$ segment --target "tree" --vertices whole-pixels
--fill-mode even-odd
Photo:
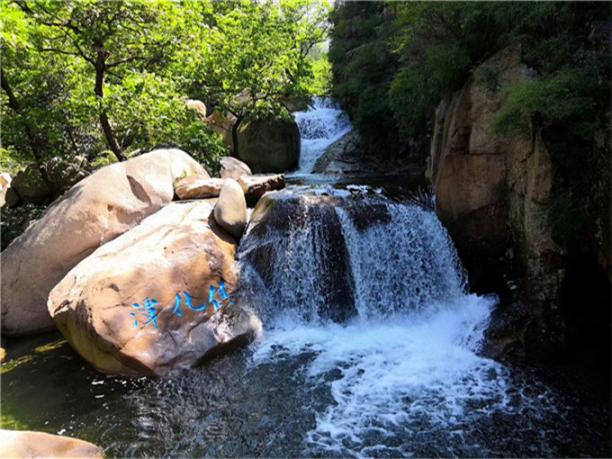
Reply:
[[[173,4],[164,2],[147,3],[136,1],[120,0],[109,2],[89,1],[60,2],[48,1],[21,1],[16,4],[39,25],[36,41],[40,51],[68,56],[83,60],[93,72],[93,91],[96,97],[99,122],[107,144],[119,160],[125,160],[126,156],[114,133],[105,101],[105,81],[109,76],[120,81],[123,77],[123,68],[151,69],[161,64],[173,42],[174,36],[170,33],[164,33],[164,21],[171,17]]]
[[[85,155],[96,164],[106,164],[110,156],[122,159],[159,146],[174,146],[184,149],[213,171],[217,165],[217,158],[226,152],[219,136],[184,106],[187,99],[200,99],[225,114],[234,113],[240,120],[268,116],[290,116],[286,107],[288,101],[309,99],[315,86],[321,91],[325,88],[325,65],[317,64],[319,80],[314,81],[313,60],[309,53],[325,36],[327,5],[313,0],[283,0],[279,2],[152,1],[126,0],[112,1],[90,0],[57,2],[49,0],[0,0],[2,60],[2,149],[0,164],[23,164],[26,157],[42,167],[51,156]]]
[[[305,99],[310,97],[309,86],[314,76],[308,55],[313,46],[325,39],[328,4],[319,1],[309,0],[282,0],[278,2],[258,2],[244,1],[232,3],[214,2],[210,8],[201,12],[211,26],[201,29],[198,64],[193,72],[201,77],[194,82],[194,86],[201,88],[199,92],[202,97],[222,112],[235,116],[232,132],[234,151],[237,151],[237,133],[241,122],[247,118],[262,118],[270,116],[285,117],[290,115],[285,103],[291,99]]]

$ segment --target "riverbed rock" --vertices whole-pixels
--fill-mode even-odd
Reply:
[[[245,195],[248,207],[253,207],[257,202],[266,192],[283,189],[285,185],[284,175],[280,174],[256,174],[258,175],[245,176],[241,176],[238,181]]]
[[[321,156],[316,161],[313,168],[313,173],[335,174],[362,174],[368,171],[366,163],[368,158],[365,152],[365,147],[361,138],[357,130],[352,130],[327,147]]]
[[[243,344],[258,334],[261,325],[254,313],[230,303],[236,282],[234,268],[235,240],[221,229],[211,217],[215,199],[184,202],[174,202],[144,220],[136,227],[101,247],[71,270],[49,295],[48,309],[57,326],[78,353],[101,372],[130,376],[163,376],[174,370],[193,366],[202,360],[235,345]],[[222,307],[217,313],[209,297],[214,287],[214,298]],[[222,299],[221,282],[230,298]]]
[[[113,239],[138,224],[142,219],[158,210],[171,201],[174,195],[173,181],[182,176],[206,174],[204,169],[185,152],[175,149],[165,149],[151,152],[126,161],[102,168],[78,183],[47,209],[43,217],[33,223],[0,254],[0,263],[2,271],[1,302],[2,332],[8,335],[25,335],[53,328],[53,323],[46,307],[49,292],[74,266],[101,245]]]
[[[220,159],[221,168],[220,173],[220,178],[231,178],[237,180],[243,176],[248,176],[252,175],[251,170],[247,164],[241,161],[236,158],[228,156],[225,156]]]
[[[102,449],[91,443],[79,439],[50,434],[41,432],[27,431],[0,430],[0,457],[6,458],[10,457],[31,458],[77,457],[84,458],[103,458],[104,456]]]
[[[220,178],[212,178],[200,176],[191,176],[177,181],[175,185],[175,193],[181,200],[190,199],[198,199],[214,197],[218,197],[224,182],[224,179]]]
[[[285,120],[269,119],[241,123],[238,129],[237,138],[238,149],[235,155],[241,160],[248,164],[252,171],[257,173],[276,172],[283,172],[295,168],[298,164],[300,153],[300,136],[298,127],[294,120]]]
[[[218,224],[236,238],[240,239],[248,220],[247,206],[244,193],[242,188],[238,182],[232,179],[225,179],[224,183],[217,202],[214,209],[214,218]]]

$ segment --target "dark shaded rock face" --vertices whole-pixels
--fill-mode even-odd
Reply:
[[[592,225],[579,236],[582,247],[575,251],[556,237],[551,222],[551,213],[560,196],[558,170],[554,159],[564,152],[550,140],[555,137],[545,130],[507,136],[495,133],[493,124],[511,85],[533,79],[533,73],[522,61],[520,44],[501,50],[478,68],[497,73],[500,87],[493,92],[474,80],[468,81],[463,88],[441,102],[436,112],[429,162],[428,175],[435,188],[437,212],[452,236],[462,261],[469,274],[470,288],[479,293],[498,293],[501,298],[500,306],[493,318],[490,337],[497,339],[498,356],[513,354],[528,357],[545,357],[571,345],[577,326],[584,330],[598,328],[593,325],[599,320],[607,321],[607,332],[603,332],[609,341],[610,320],[604,317],[610,306],[599,300],[597,311],[588,313],[593,322],[588,326],[578,326],[585,319],[577,320],[584,310],[581,298],[570,299],[567,291],[583,288],[567,270],[575,270],[576,257],[571,252],[583,254],[587,245],[592,255],[606,252],[603,248],[609,235],[609,193],[606,206],[608,214],[598,220],[607,222],[607,228]],[[607,255],[599,258],[600,271],[606,271],[610,258],[609,249]],[[608,268],[608,285],[596,287],[602,295],[611,288]],[[597,183],[581,187],[592,194],[597,190]],[[574,225],[571,219],[563,218],[563,225]]]
[[[248,230],[248,237],[244,238],[241,246],[240,261],[254,270],[261,283],[258,288],[281,304],[264,306],[272,315],[277,308],[297,310],[308,320],[312,315],[342,323],[356,314],[352,273],[350,268],[348,255],[339,219],[335,210],[336,198],[323,196],[306,198],[302,196],[281,197],[281,193],[269,193],[261,199],[254,212]],[[255,295],[261,298],[261,291]]]
[[[239,126],[237,134],[237,149],[236,156],[247,164],[254,173],[283,172],[295,168],[298,164],[300,153],[300,136],[297,124],[293,121],[277,120],[261,120],[243,123]]]

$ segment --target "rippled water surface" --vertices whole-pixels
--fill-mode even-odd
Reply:
[[[8,428],[26,428],[79,437],[98,443],[112,456],[359,456],[582,456],[610,457],[609,403],[591,377],[567,371],[518,370],[473,356],[458,367],[450,354],[419,363],[421,375],[429,373],[430,377],[420,381],[412,379],[405,366],[416,365],[424,353],[417,350],[427,335],[417,322],[410,325],[398,322],[393,326],[355,324],[310,329],[299,327],[279,329],[258,346],[214,361],[209,367],[196,369],[166,380],[125,380],[102,376],[91,369],[66,345],[38,353],[32,347],[57,338],[53,335],[23,342],[12,350],[14,357],[21,353],[32,358],[2,375],[2,425]],[[446,319],[441,311],[433,333],[444,333]]]

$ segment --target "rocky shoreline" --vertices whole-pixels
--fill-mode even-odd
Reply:
[[[237,304],[231,299],[236,285],[234,262],[237,245],[248,221],[247,201],[253,207],[265,192],[284,187],[283,175],[251,175],[249,166],[234,158],[223,158],[220,178],[211,178],[201,166],[181,150],[157,150],[127,161],[102,168],[73,187],[2,253],[3,284],[2,331],[5,336],[23,336],[57,327],[81,356],[101,372],[127,376],[163,376],[177,369],[195,365],[208,355],[255,338],[261,330],[261,323],[250,309]],[[32,280],[26,287],[22,281],[25,276]]]

